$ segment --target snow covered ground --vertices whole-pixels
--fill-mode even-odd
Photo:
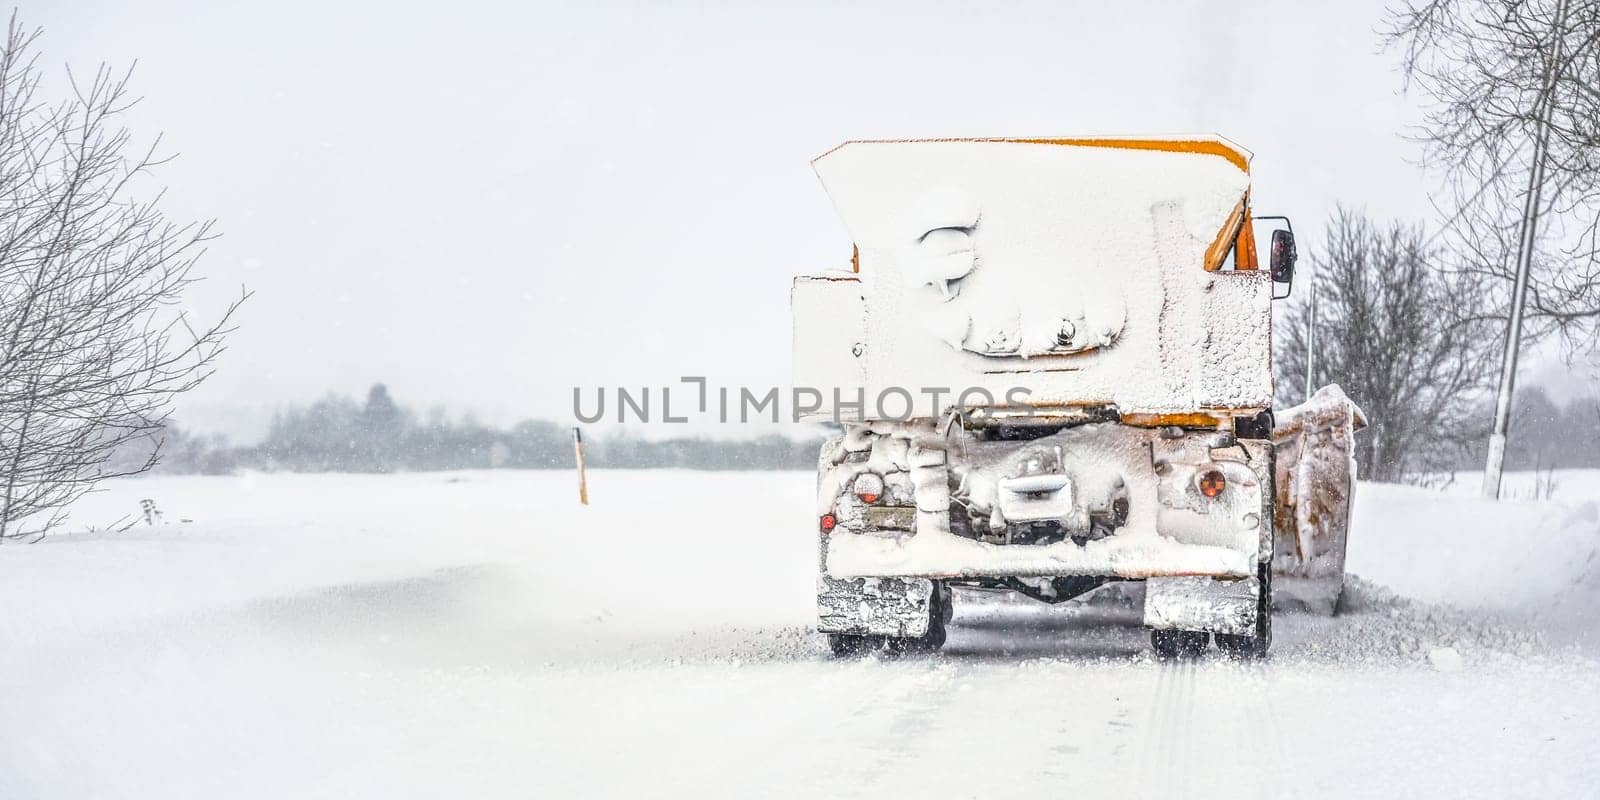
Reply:
[[[1154,662],[1135,609],[1109,602],[1054,607],[962,595],[946,652],[896,661],[831,661],[810,629],[813,611],[812,476],[800,473],[593,472],[591,507],[578,507],[569,473],[475,472],[386,476],[258,476],[127,479],[81,504],[74,525],[104,525],[155,500],[165,524],[0,546],[0,798],[104,797],[1033,796],[1564,797],[1600,795],[1600,642],[1600,472],[1561,472],[1552,499],[1483,503],[1471,475],[1446,491],[1363,484],[1351,543],[1351,610],[1334,619],[1279,615],[1273,659],[1263,664]]]

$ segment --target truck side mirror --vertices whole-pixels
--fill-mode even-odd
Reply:
[[[1286,299],[1292,291],[1292,283],[1297,257],[1297,251],[1291,221],[1285,216],[1253,216],[1252,224],[1258,251],[1266,250],[1269,256],[1267,266],[1273,286],[1272,300]],[[1270,244],[1266,240],[1265,234],[1268,229],[1269,220],[1271,233]]]
[[[1291,284],[1297,257],[1297,253],[1292,230],[1278,229],[1273,231],[1270,252],[1270,267],[1271,279],[1276,283]]]

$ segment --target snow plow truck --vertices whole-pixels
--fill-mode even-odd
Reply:
[[[1331,613],[1342,590],[1345,537],[1354,480],[1353,435],[1364,420],[1337,387],[1326,387],[1295,408],[1274,412],[1271,304],[1291,291],[1297,254],[1288,219],[1252,215],[1248,151],[1218,136],[1154,139],[955,139],[846,142],[812,162],[854,245],[848,268],[799,277],[793,285],[795,385],[812,393],[801,418],[840,426],[820,452],[815,523],[819,542],[818,625],[835,655],[936,649],[944,643],[953,589],[1008,590],[1050,604],[1077,598],[1110,583],[1143,583],[1143,620],[1159,657],[1194,656],[1215,645],[1240,657],[1261,657],[1269,651],[1274,594]]]

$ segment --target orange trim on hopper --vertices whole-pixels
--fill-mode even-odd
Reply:
[[[1213,139],[1159,139],[1078,137],[1074,138],[981,137],[975,138],[952,137],[946,138],[862,140],[849,140],[823,154],[820,158],[846,145],[860,143],[945,142],[993,142],[1039,144],[1193,153],[1218,156],[1223,158],[1244,172],[1248,173],[1248,158],[1245,153],[1224,142]]]

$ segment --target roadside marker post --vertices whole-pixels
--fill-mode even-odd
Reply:
[[[579,485],[579,493],[580,503],[587,506],[589,502],[587,487],[584,453],[584,444],[581,429],[574,427],[573,432],[576,463]]]

